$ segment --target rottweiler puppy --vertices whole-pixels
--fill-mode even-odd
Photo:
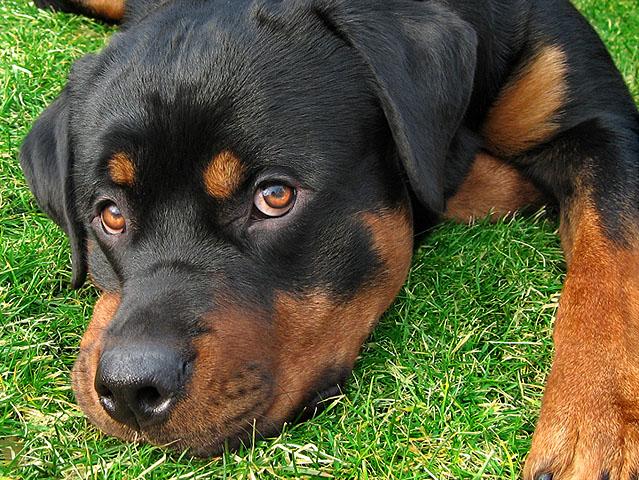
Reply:
[[[266,437],[337,390],[349,375],[363,342],[403,285],[410,264],[415,223],[438,218],[469,219],[546,203],[558,208],[568,273],[555,326],[555,356],[524,474],[525,479],[639,479],[639,115],[627,88],[598,36],[567,0],[207,0],[42,0],[43,5],[124,23],[103,51],[77,60],[61,95],[39,118],[23,144],[20,163],[39,205],[67,232],[72,248],[73,286],[81,286],[88,272],[101,293],[72,374],[79,406],[101,430],[124,439],[142,439],[207,456],[249,440],[253,432]]]

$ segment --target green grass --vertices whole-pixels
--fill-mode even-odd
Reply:
[[[39,11],[24,0],[2,0],[0,7],[0,375],[0,478],[272,478],[326,477],[347,478],[477,478],[516,479],[529,445],[552,355],[551,334],[552,322],[564,274],[555,221],[543,214],[492,225],[481,222],[471,227],[448,224],[439,227],[418,250],[406,287],[365,346],[347,390],[319,418],[287,429],[280,437],[216,459],[198,460],[146,445],[125,444],[103,435],[87,422],[73,401],[69,375],[96,293],[91,287],[70,291],[69,253],[66,238],[37,208],[19,170],[17,152],[22,138],[38,114],[55,98],[74,59],[103,45],[112,30],[87,19]],[[605,39],[636,98],[639,94],[639,6],[635,0],[580,0],[578,4]]]

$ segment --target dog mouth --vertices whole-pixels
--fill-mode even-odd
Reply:
[[[220,455],[226,450],[236,450],[243,446],[249,446],[255,442],[278,434],[284,423],[269,419],[266,415],[269,404],[260,402],[260,406],[254,408],[251,413],[242,412],[238,415],[229,415],[226,422],[218,420],[207,423],[200,414],[191,408],[180,408],[179,404],[175,405],[179,410],[171,414],[164,422],[156,424],[146,424],[137,420],[128,423],[114,422],[100,403],[90,412],[85,412],[94,424],[106,432],[122,439],[139,443],[147,443],[202,458]]]
[[[137,432],[137,440],[170,449],[177,452],[186,452],[195,457],[203,458],[221,455],[226,450],[236,450],[243,446],[248,446],[256,441],[276,435],[279,429],[274,425],[257,426],[257,421],[250,422],[246,420],[246,426],[235,426],[223,432],[212,426],[205,432],[198,432],[197,437],[191,438],[187,435],[175,435],[175,432],[165,433],[154,428]]]
[[[108,403],[109,396],[104,391],[100,396],[94,388],[90,400],[85,396],[80,396],[82,408],[94,424],[107,433],[135,443],[148,443],[177,451],[186,451],[191,455],[202,458],[221,455],[225,450],[234,450],[277,435],[285,423],[300,423],[311,419],[323,412],[331,405],[331,401],[342,394],[342,382],[337,383],[335,376],[331,375],[319,387],[311,390],[302,406],[282,418],[277,418],[272,409],[277,407],[279,395],[273,395],[273,388],[266,388],[251,398],[250,394],[235,400],[236,409],[230,410],[228,405],[221,405],[199,392],[199,403],[193,403],[194,399],[187,394],[179,399],[169,399],[175,404],[172,412],[161,422],[149,424],[136,418],[126,423],[115,421],[108,412],[112,406]],[[83,372],[76,370],[75,375],[76,387],[95,383],[83,374],[87,370]],[[210,403],[204,406],[205,401]]]
[[[304,422],[316,417],[322,413],[331,405],[331,401],[343,394],[343,389],[341,385],[331,385],[313,395],[311,400],[299,409],[297,414],[292,416],[287,420],[276,421],[268,418],[265,414],[248,415],[242,420],[236,422],[223,432],[215,426],[210,426],[206,434],[198,434],[196,438],[174,438],[174,432],[167,434],[163,428],[154,427],[143,429],[137,432],[140,440],[170,448],[177,451],[184,450],[197,457],[209,457],[222,454],[226,450],[236,450],[243,446],[249,446],[259,440],[263,440],[278,435],[285,423],[295,424]],[[271,406],[259,410],[267,413]]]

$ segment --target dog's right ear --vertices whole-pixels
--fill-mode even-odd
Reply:
[[[311,9],[327,29],[353,49],[369,68],[373,85],[393,136],[397,154],[415,194],[422,204],[435,213],[442,213],[445,206],[445,173],[450,149],[455,148],[454,141],[464,118],[473,91],[478,39],[474,28],[448,7],[446,2],[431,2],[410,0],[310,0]]]
[[[68,235],[72,251],[72,263],[73,269],[72,284],[75,289],[84,283],[87,272],[86,247],[86,234],[83,226],[78,217],[73,199],[74,191],[72,168],[72,152],[69,146],[69,92],[68,86],[53,104],[48,107],[40,116],[25,139],[20,152],[20,163],[30,188],[42,210],[58,224]]]

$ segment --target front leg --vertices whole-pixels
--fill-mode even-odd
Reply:
[[[596,198],[603,193],[581,191],[562,214],[561,236],[568,263],[568,273],[561,299],[554,332],[555,356],[543,399],[542,410],[524,472],[525,480],[564,480],[568,479],[619,480],[639,480],[639,233],[634,212],[623,214],[624,205],[616,205],[616,212],[623,223],[605,221],[606,210],[601,208],[609,199]]]

